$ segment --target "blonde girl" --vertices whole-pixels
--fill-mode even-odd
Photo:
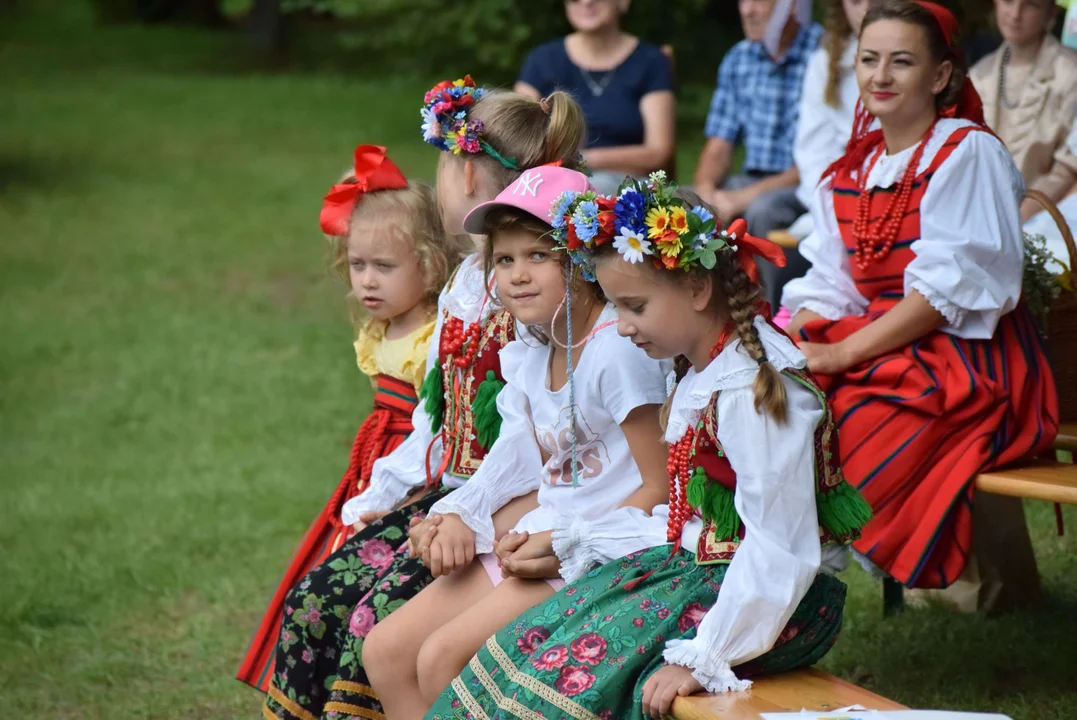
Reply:
[[[397,448],[412,430],[411,418],[425,371],[427,348],[434,328],[437,294],[463,255],[462,244],[443,230],[433,188],[423,182],[408,181],[380,146],[361,145],[354,152],[354,166],[327,194],[321,212],[321,227],[329,242],[332,267],[348,285],[357,335],[354,345],[358,366],[374,385],[374,408],[355,436],[347,470],[329,501],[311,523],[280,582],[238,674],[239,679],[264,691],[268,685],[282,620],[288,625],[284,604],[289,590],[349,538],[353,529],[340,518],[343,504],[369,487],[373,462]],[[370,575],[375,570],[368,566],[359,571]]]

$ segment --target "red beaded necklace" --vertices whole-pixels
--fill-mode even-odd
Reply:
[[[681,438],[669,447],[667,462],[667,472],[669,479],[669,520],[667,526],[667,541],[676,543],[680,538],[684,526],[691,518],[695,511],[688,502],[687,489],[692,473],[691,461],[695,454],[698,435],[697,428],[689,427]],[[735,326],[728,323],[721,334],[718,341],[711,349],[710,356],[712,360],[719,355],[735,331]]]
[[[440,338],[439,350],[441,355],[460,369],[470,367],[478,351],[480,344],[479,340],[482,330],[482,315],[493,288],[492,280],[479,307],[479,319],[465,327],[462,319],[452,316],[446,311]],[[462,348],[464,352],[457,356]]]
[[[873,224],[871,220],[871,210],[874,188],[867,189],[867,181],[875,165],[886,149],[882,143],[872,156],[867,168],[860,172],[857,183],[859,194],[852,232],[856,243],[854,260],[860,271],[866,271],[871,262],[884,260],[889,255],[898,236],[911,200],[914,182],[927,144],[933,133],[935,125],[933,124],[918,145],[899,183],[879,221]]]

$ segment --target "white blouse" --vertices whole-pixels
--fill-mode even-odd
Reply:
[[[825,415],[817,395],[793,379],[782,375],[788,402],[788,421],[782,425],[755,411],[753,385],[759,366],[734,340],[702,371],[689,370],[674,394],[666,436],[667,443],[676,443],[690,427],[695,427],[717,390],[718,439],[737,476],[734,504],[746,534],[730,563],[716,601],[701,621],[696,638],[667,641],[664,657],[667,662],[692,668],[694,677],[711,693],[746,689],[751,683],[736,678],[731,668],[769,652],[819,571],[834,573],[846,568],[848,549],[837,546],[821,547],[815,498],[816,494],[814,443],[816,428]],[[805,367],[805,358],[791,341],[757,317],[754,323],[771,363],[779,370]],[[685,525],[681,539],[683,548],[694,553],[704,524],[697,518]],[[656,510],[647,530],[651,535],[665,533],[668,505]]]
[[[825,169],[843,154],[850,137],[859,90],[853,66],[857,50],[857,38],[851,35],[839,63],[841,76],[839,83],[840,107],[835,108],[828,104],[825,97],[829,74],[829,54],[825,48],[819,48],[811,55],[806,70],[801,94],[799,115],[793,157],[801,178],[796,197],[805,207],[810,207],[814,192]]]
[[[1026,186],[1001,141],[985,131],[970,133],[939,168],[925,190],[920,208],[921,237],[910,246],[916,256],[904,270],[904,293],[919,292],[947,319],[942,331],[967,339],[990,339],[1001,316],[1015,308],[1020,296],[1024,253],[1019,208]],[[787,283],[781,302],[794,313],[805,308],[831,320],[865,313],[869,302],[857,290],[851,276],[850,261],[836,221],[830,179],[818,186],[812,206],[815,230],[800,245],[799,250],[813,265],[807,276]],[[867,187],[882,188],[898,183],[915,151],[915,146],[900,153],[881,156],[867,179]],[[925,172],[952,133],[973,123],[966,120],[941,119],[927,145],[917,172]]]
[[[360,495],[348,501],[342,509],[342,522],[346,525],[355,524],[362,513],[392,510],[410,491],[426,482],[426,456],[429,448],[432,465],[436,466],[443,453],[440,432],[436,437],[431,428],[431,420],[421,399],[412,414],[413,431],[401,445],[389,455],[374,461],[370,486]],[[463,260],[452,282],[443,289],[438,299],[438,314],[427,357],[427,369],[437,366],[444,311],[462,320],[465,326],[477,321],[486,319],[500,308],[497,303],[487,298],[487,284],[480,254],[474,253]],[[466,480],[446,471],[441,481],[449,488],[460,487]]]
[[[565,569],[591,563],[594,537],[573,541],[571,530],[585,523],[598,523],[602,517],[618,509],[624,501],[642,486],[642,478],[620,425],[637,406],[662,404],[666,397],[666,379],[671,363],[652,359],[616,331],[616,309],[608,304],[595,323],[597,331],[584,348],[573,376],[577,430],[577,487],[573,487],[569,385],[552,392],[548,383],[550,348],[529,340],[512,342],[500,351],[507,384],[497,401],[511,421],[509,432],[503,419],[502,432],[472,480],[434,505],[430,514],[457,514],[476,534],[476,552],[484,553],[493,551],[494,533],[491,515],[513,498],[538,488],[538,507],[523,517],[514,528],[517,532],[555,531],[555,550]],[[641,543],[628,552],[649,546]]]

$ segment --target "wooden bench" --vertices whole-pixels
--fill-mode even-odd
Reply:
[[[812,668],[755,680],[749,691],[716,695],[700,695],[678,698],[673,704],[673,717],[677,720],[759,720],[762,713],[781,712],[798,712],[803,709],[826,712],[852,705],[860,705],[872,710],[902,710],[904,706],[819,670]]]
[[[1054,449],[1073,452],[1077,451],[1077,422],[1072,423],[1064,423],[1060,426],[1058,435],[1054,444]]]
[[[772,231],[767,235],[767,239],[786,249],[796,249],[798,245],[799,241],[785,229]]]
[[[979,491],[1022,498],[1077,505],[1077,465],[1047,460],[1037,460],[1025,465],[983,473],[977,476],[975,487]]]

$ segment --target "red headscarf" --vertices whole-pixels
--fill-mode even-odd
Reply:
[[[358,200],[365,193],[379,190],[400,189],[407,186],[407,180],[399,169],[387,156],[385,147],[372,145],[362,145],[355,148],[353,169],[354,181],[333,185],[328,194],[324,197],[320,217],[320,225],[325,235],[342,236],[347,234],[351,215]]]
[[[845,154],[827,168],[821,178],[826,178],[840,171],[850,171],[861,168],[869,153],[883,141],[882,130],[868,131],[874,119],[858,99],[852,132]],[[966,76],[955,103],[940,113],[941,117],[965,119],[986,127],[982,101],[971,80]],[[963,61],[963,52],[956,42],[959,26],[957,20],[951,11],[936,3],[925,0],[914,0],[915,3],[930,13],[938,24],[949,50],[959,61]]]

